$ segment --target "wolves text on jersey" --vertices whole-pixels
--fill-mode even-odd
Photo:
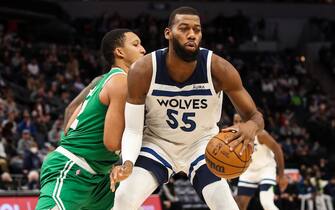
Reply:
[[[207,99],[168,99],[157,99],[158,104],[161,106],[176,108],[183,109],[205,109],[208,107],[207,100]]]

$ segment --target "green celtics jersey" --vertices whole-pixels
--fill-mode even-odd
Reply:
[[[98,173],[108,173],[111,167],[119,158],[119,156],[113,152],[109,151],[105,146],[103,141],[104,127],[105,116],[108,108],[108,106],[102,104],[99,98],[99,95],[106,82],[114,75],[125,72],[119,68],[112,68],[108,73],[104,74],[102,78],[99,82],[90,92],[86,97],[81,107],[81,109],[77,117],[71,125],[66,136],[62,136],[60,144],[63,147],[76,155],[85,159],[92,168],[94,170]]]

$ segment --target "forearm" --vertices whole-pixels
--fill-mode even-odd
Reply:
[[[128,103],[126,103],[125,112],[125,130],[123,134],[121,148],[123,163],[128,160],[134,164],[136,164],[135,163],[140,152],[140,151],[142,144],[143,131],[144,123],[144,105],[136,105]]]
[[[246,122],[246,123],[250,123],[251,124],[255,127],[256,131],[256,134],[258,134],[264,130],[264,120],[262,114],[260,112],[256,111]]]
[[[63,128],[64,132],[66,128],[66,127],[73,112],[74,112],[76,108],[77,107],[71,104],[67,107],[66,107],[64,115]]]
[[[278,174],[279,176],[283,176],[284,174],[285,164],[283,154],[280,148],[276,149],[279,150],[275,152],[275,159],[277,164],[278,170]],[[279,145],[278,146],[279,148]]]

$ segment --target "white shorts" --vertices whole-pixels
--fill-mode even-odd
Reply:
[[[238,187],[254,188],[258,188],[259,185],[267,184],[272,185],[276,185],[276,166],[275,166],[271,164],[256,170],[251,170],[247,169],[239,178]]]
[[[215,134],[211,134],[199,140],[197,140],[191,145],[173,143],[157,137],[156,135],[147,132],[143,137],[143,141],[140,156],[144,156],[160,163],[165,166],[168,170],[170,176],[175,173],[182,172],[186,173],[192,180],[195,172],[198,168],[204,164],[206,164],[204,155],[206,147],[209,141]]]

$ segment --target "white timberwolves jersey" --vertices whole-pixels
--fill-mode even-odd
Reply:
[[[265,145],[264,144],[260,144],[258,140],[258,139],[257,135],[255,138],[254,145],[254,151],[252,155],[252,161],[248,168],[248,169],[252,170],[256,170],[262,168],[266,166],[272,166],[276,167],[276,161],[275,161],[273,152]]]
[[[222,105],[222,100],[221,93],[217,94],[213,85],[211,73],[211,61],[212,51],[201,48],[198,55],[196,69],[189,79],[182,83],[174,82],[169,75],[166,66],[166,61],[167,49],[161,49],[151,53],[153,69],[151,84],[146,99],[146,115],[145,119],[146,129],[143,135],[155,136],[160,139],[176,145],[189,145],[200,139],[217,134],[219,130],[217,124],[220,118]],[[179,71],[183,71],[183,69],[176,69]]]

